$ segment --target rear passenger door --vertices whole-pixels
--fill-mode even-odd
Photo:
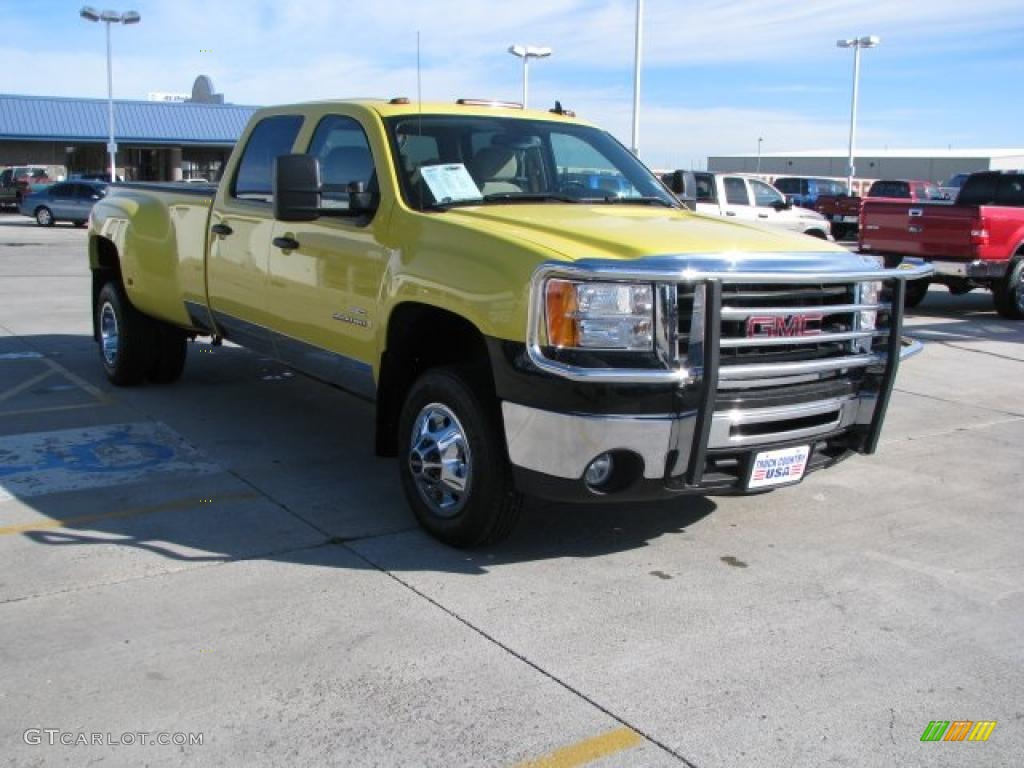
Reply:
[[[254,126],[245,142],[239,162],[222,185],[210,220],[211,230],[208,250],[207,281],[209,304],[215,322],[225,337],[249,348],[274,357],[275,353],[267,302],[269,252],[274,223],[272,212],[272,177],[274,160],[280,155],[291,153],[304,119],[300,115],[284,114],[265,117]],[[200,321],[206,316],[205,307],[188,306],[189,314]]]
[[[757,214],[751,203],[750,196],[745,178],[734,176],[727,176],[722,178],[722,190],[720,203],[725,216],[751,221],[757,221]]]

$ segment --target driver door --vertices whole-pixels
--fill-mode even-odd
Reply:
[[[380,321],[378,296],[389,253],[383,241],[386,230],[386,211],[375,210],[371,215],[355,218],[322,216],[311,222],[274,222],[269,257],[269,312],[279,358],[296,368],[362,396],[372,399],[376,393],[371,362],[376,358],[376,325]],[[359,181],[372,194],[377,188],[376,162],[364,129],[356,118],[343,114],[329,114],[320,119],[306,151],[321,161],[322,207],[348,208],[348,184]]]

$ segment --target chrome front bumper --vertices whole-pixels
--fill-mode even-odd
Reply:
[[[505,401],[502,410],[510,460],[515,466],[557,478],[580,481],[588,464],[600,454],[611,451],[629,451],[643,461],[643,478],[650,480],[664,479],[670,452],[691,444],[690,438],[699,427],[697,411],[676,415],[597,415],[558,413]],[[769,448],[774,445],[810,441],[859,425],[871,425],[879,399],[872,392],[859,395],[769,408],[721,410],[713,414],[708,432],[707,450]],[[905,338],[900,354],[902,360],[921,352],[922,343]],[[797,422],[814,424],[795,429],[786,427]]]

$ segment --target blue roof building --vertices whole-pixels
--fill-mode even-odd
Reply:
[[[114,111],[118,174],[127,179],[144,180],[170,180],[216,176],[256,107],[220,103],[223,97],[213,93],[208,78],[200,77],[193,90],[193,99],[182,102],[114,100]],[[52,97],[0,94],[0,166],[34,164],[66,167],[68,174],[102,172],[107,166],[107,103],[105,99]]]

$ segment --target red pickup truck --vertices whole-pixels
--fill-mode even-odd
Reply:
[[[940,189],[932,182],[912,180],[878,180],[873,183],[865,197],[843,195],[831,196],[827,195],[819,196],[814,208],[831,222],[833,236],[838,240],[844,239],[855,232],[858,228],[862,205],[866,199],[880,199],[904,201],[940,201],[946,199]]]
[[[932,281],[946,285],[956,295],[980,287],[992,290],[997,313],[1011,319],[1024,319],[1024,171],[992,171],[972,174],[962,186],[955,204],[899,203],[888,201],[867,201],[862,209],[859,248],[864,253],[886,256],[916,257],[932,263],[936,269]],[[908,285],[906,304],[912,307],[924,298],[928,281],[921,280]]]

